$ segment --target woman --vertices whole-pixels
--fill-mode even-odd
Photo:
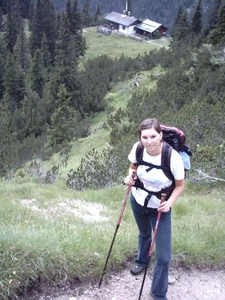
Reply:
[[[132,210],[139,231],[138,242],[138,253],[135,265],[132,266],[131,271],[132,275],[139,275],[146,267],[148,260],[148,255],[152,237],[152,232],[155,227],[158,211],[162,212],[155,241],[156,251],[156,262],[154,270],[150,293],[154,300],[162,299],[165,300],[168,287],[168,276],[171,257],[171,208],[184,190],[184,180],[185,176],[183,162],[179,153],[172,149],[170,160],[170,170],[173,176],[173,179],[167,177],[163,170],[156,167],[150,168],[144,164],[137,166],[136,152],[139,142],[136,142],[127,158],[131,161],[129,174],[125,179],[125,184],[129,185],[133,185],[130,200]],[[139,131],[139,139],[144,148],[143,155],[143,161],[156,166],[161,166],[161,157],[163,149],[163,136],[160,125],[157,119],[147,119],[140,124]],[[166,201],[160,204],[159,196],[162,190],[167,193]],[[173,186],[172,191],[169,187]],[[145,205],[147,209],[143,209]]]

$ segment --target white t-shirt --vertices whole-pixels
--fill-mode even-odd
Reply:
[[[140,165],[137,169],[137,174],[139,178],[144,184],[144,188],[150,191],[157,192],[164,188],[168,187],[172,184],[172,180],[169,179],[164,173],[162,169],[154,168],[147,172],[146,171],[149,167],[145,165]],[[181,180],[185,178],[184,171],[184,167],[182,159],[179,153],[173,149],[172,150],[170,161],[170,168],[173,175],[176,180]],[[136,200],[140,205],[144,206],[144,200],[148,194],[145,190],[138,188],[132,186],[132,192]],[[152,156],[148,154],[144,147],[143,156],[143,160],[152,164],[160,166],[161,164],[161,153],[156,156]],[[140,142],[136,142],[133,146],[130,153],[129,152],[128,158],[131,163],[137,163],[136,156],[136,150],[139,143]],[[148,203],[148,207],[154,208],[158,208],[160,201],[155,195],[152,195]]]

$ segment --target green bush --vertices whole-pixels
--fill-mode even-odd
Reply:
[[[71,188],[76,190],[91,189],[101,189],[107,186],[111,186],[121,181],[122,183],[122,174],[124,174],[124,170],[121,170],[121,167],[117,160],[117,158],[114,152],[114,149],[106,149],[101,152],[99,152],[93,149],[83,158],[82,157],[79,167],[75,170],[71,169],[68,174],[66,182],[67,186]]]

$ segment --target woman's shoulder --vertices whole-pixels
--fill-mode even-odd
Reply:
[[[137,148],[139,144],[140,145],[141,145],[140,141],[138,141],[133,144],[133,148]]]
[[[173,148],[172,149],[171,155],[176,156],[180,156],[179,152],[177,151]]]
[[[172,148],[171,157],[171,162],[177,163],[182,162],[183,163],[181,155],[176,150]]]
[[[136,155],[137,148],[140,142],[139,141],[135,143],[134,143],[132,148],[128,156],[128,158],[132,163],[136,163],[137,162]]]
[[[138,141],[134,143],[131,151],[136,153],[137,149],[141,147],[141,143]]]

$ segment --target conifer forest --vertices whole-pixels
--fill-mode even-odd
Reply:
[[[157,88],[153,90],[135,90],[126,110],[120,110],[107,121],[111,128],[110,143],[113,147],[113,151],[104,154],[105,159],[111,161],[113,173],[117,175],[122,172],[126,172],[126,155],[137,126],[141,120],[150,116],[154,116],[165,122],[184,129],[193,152],[193,163],[194,169],[203,171],[212,176],[225,177],[225,118],[225,0],[213,0],[128,1],[132,14],[139,18],[148,18],[168,26],[171,41],[169,48],[150,52],[133,59],[123,56],[113,59],[106,55],[87,60],[81,69],[79,63],[87,48],[86,41],[81,29],[104,23],[104,15],[113,11],[123,11],[126,1],[68,0],[0,0],[0,150],[0,176],[9,178],[28,161],[37,155],[46,160],[54,153],[67,148],[70,142],[88,135],[92,116],[107,109],[107,104],[104,97],[110,91],[112,83],[128,78],[133,78],[138,72],[150,70],[159,65],[165,70],[165,74],[157,79]],[[69,176],[68,184],[77,177],[81,178],[85,165],[85,159],[82,168]],[[101,158],[95,157],[96,165],[99,170],[97,162]]]

